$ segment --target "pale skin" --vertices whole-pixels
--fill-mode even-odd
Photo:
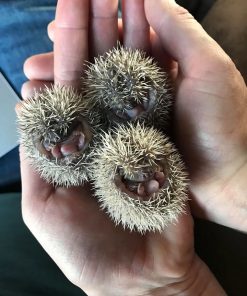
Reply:
[[[247,231],[247,198],[245,194],[245,181],[247,174],[246,156],[247,136],[246,86],[240,74],[224,51],[209,37],[192,17],[172,0],[123,0],[123,22],[117,22],[117,0],[59,0],[55,20],[48,28],[50,38],[54,41],[54,52],[31,57],[26,61],[24,69],[29,81],[23,85],[22,93],[24,98],[31,95],[34,88],[39,88],[54,82],[79,87],[79,80],[83,67],[83,61],[102,53],[116,45],[119,35],[124,45],[146,50],[166,69],[170,71],[176,85],[174,132],[177,144],[185,159],[191,178],[190,191],[193,214],[242,231]],[[143,236],[125,231],[120,227],[115,227],[104,212],[100,211],[97,202],[92,196],[88,186],[67,189],[63,188],[54,188],[43,181],[31,168],[21,147],[22,201],[23,218],[26,224],[47,252],[71,281],[91,296],[102,295],[226,295],[204,263],[196,256],[193,246],[193,220],[189,213],[180,216],[177,223],[166,228],[162,234],[152,233]]]

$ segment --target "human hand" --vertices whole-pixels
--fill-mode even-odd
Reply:
[[[191,183],[190,188],[192,212],[193,214],[230,227],[247,232],[247,197],[245,188],[247,173],[247,158],[246,154],[247,142],[247,95],[246,86],[243,79],[231,60],[218,45],[215,41],[210,38],[196,21],[186,11],[172,1],[157,1],[157,5],[153,5],[151,1],[145,1],[145,8],[148,21],[160,38],[163,46],[172,57],[178,62],[178,74],[176,80],[176,94],[174,124],[174,130],[177,144],[185,159],[190,175]]]
[[[219,296],[224,294],[207,268],[194,253],[193,242],[193,222],[189,213],[180,216],[176,225],[171,225],[165,229],[163,233],[149,233],[144,236],[123,230],[120,226],[115,227],[106,214],[99,210],[98,202],[92,197],[89,186],[69,188],[54,187],[44,182],[33,170],[25,158],[23,148],[21,148],[21,163],[23,198],[22,206],[24,221],[47,252],[71,281],[91,295],[164,295],[171,293],[187,293],[187,295],[198,295],[202,291],[207,291],[210,296],[212,291],[217,291]],[[109,1],[97,0],[92,1],[94,17],[88,17],[88,1],[75,0],[71,1],[59,0],[58,4],[54,33],[54,53],[40,55],[29,59],[25,66],[25,72],[31,80],[24,85],[23,90],[24,96],[33,91],[33,87],[39,88],[48,83],[43,80],[79,87],[79,81],[83,67],[83,61],[88,59],[92,55],[102,53],[116,44],[118,32],[117,19],[117,1]],[[143,1],[125,0],[124,17],[125,30],[120,31],[124,44],[150,51],[163,64],[159,41],[155,32],[151,32],[152,42],[149,41],[149,29],[144,12]],[[164,64],[165,68],[171,64],[168,57]],[[87,40],[89,29],[94,39]],[[134,16],[138,16],[138,20],[132,21]],[[90,28],[87,27],[90,20]]]

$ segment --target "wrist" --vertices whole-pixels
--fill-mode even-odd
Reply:
[[[177,288],[178,290],[177,295],[190,296],[199,296],[197,295],[205,296],[209,296],[213,295],[222,296],[226,295],[226,294],[206,264],[197,256],[196,257],[194,264],[188,273],[188,275],[186,275],[185,282],[181,282],[181,288],[183,289],[179,289],[179,284]]]
[[[148,290],[142,289],[145,284],[143,281],[142,287],[135,287],[131,284],[127,287],[119,290],[119,288],[111,289],[109,291],[109,286],[104,289],[100,291],[90,291],[86,291],[89,296],[97,296],[102,295],[117,296],[121,295],[136,296],[169,296],[173,295],[182,296],[213,296],[211,295],[220,296],[226,296],[226,294],[214,276],[206,265],[199,257],[195,255],[195,257],[191,265],[185,275],[179,278],[165,278],[164,284],[161,283],[154,288]],[[137,293],[133,291],[138,291]]]
[[[213,296],[211,295],[220,296],[226,296],[225,292],[216,279],[205,263],[197,256],[195,256],[195,259],[192,265],[189,269],[185,276],[184,276],[174,283],[166,285],[166,286],[158,291],[157,290],[147,295],[153,296],[157,296],[161,295],[163,296],[167,295],[188,296],[199,296],[197,295],[206,296]]]
[[[142,296],[169,296],[173,295],[180,296],[213,296],[211,295],[220,296],[225,296],[227,295],[214,276],[205,263],[197,256],[195,256],[195,259],[192,265],[184,276],[178,279],[171,279],[174,281],[171,283],[166,283],[164,287],[156,289],[145,294]],[[130,296],[136,296],[135,294]]]

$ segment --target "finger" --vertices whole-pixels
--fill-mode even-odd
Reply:
[[[25,82],[22,86],[21,93],[22,97],[24,100],[29,98],[33,96],[35,92],[42,92],[42,90],[46,87],[51,87],[53,84],[53,82],[49,81],[44,81],[32,80],[34,81],[29,81]]]
[[[144,8],[144,0],[123,0],[122,3],[123,27],[123,32],[124,46],[143,50],[149,53],[150,51],[150,40],[149,25],[146,18]]]
[[[122,18],[118,18],[118,35],[119,41],[122,45],[123,43],[123,25]]]
[[[54,40],[55,25],[55,21],[53,21],[49,23],[47,29],[48,35],[51,41],[53,42]],[[122,29],[123,25],[122,24],[122,18],[118,18],[118,22],[117,20],[118,26],[117,39],[119,39],[121,43],[123,39]]]
[[[171,77],[175,80],[177,75],[177,68],[178,68],[177,64],[168,53],[164,50],[163,46],[159,37],[151,27],[150,29],[151,49],[152,55],[155,59],[155,60],[161,68],[170,73]]]
[[[54,40],[55,25],[55,21],[53,21],[49,23],[47,29],[48,35],[51,41],[53,42]],[[122,18],[118,18],[118,31],[117,35],[119,40],[120,40],[121,43],[123,38],[122,29],[123,25],[122,22]]]
[[[91,50],[90,50],[92,57],[94,57],[102,54],[115,46],[116,46],[118,38],[118,0],[92,0],[90,9],[91,15],[90,26],[91,24],[90,31],[90,42]]]
[[[54,36],[55,28],[56,24],[55,26],[55,20],[54,20],[50,22],[47,27],[47,32],[49,39],[53,42],[54,40]]]
[[[88,60],[88,31],[89,9],[89,0],[58,0],[55,22],[56,26],[54,41],[54,76],[56,84],[67,85],[73,86],[80,89],[80,79],[82,75],[85,61]]]
[[[123,23],[121,18],[120,17],[117,21],[118,25],[118,28],[117,37],[114,43],[110,46],[107,48],[109,49],[113,46],[115,46],[118,39],[120,40],[120,42],[122,41],[123,37],[122,35]],[[54,41],[54,35],[56,24],[55,26],[55,21],[51,21],[48,25],[47,28],[47,32],[49,37],[52,42]],[[95,55],[97,55],[96,51],[95,50]]]
[[[53,52],[49,52],[49,53],[35,55],[29,58],[25,61],[23,69],[24,69],[24,73],[29,80],[50,80],[50,81],[54,80],[54,56]]]
[[[146,15],[151,27],[153,28],[159,37],[164,47],[173,58],[178,61],[183,75],[196,75],[196,71],[200,70],[200,67],[202,60],[203,55],[206,61],[211,60],[217,53],[222,55],[223,51],[216,43],[203,29],[199,23],[183,8],[176,4],[175,0],[157,0],[154,5],[153,0],[145,0],[145,9]],[[217,49],[212,51],[212,48]]]

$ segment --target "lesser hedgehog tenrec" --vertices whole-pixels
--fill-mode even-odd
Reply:
[[[51,88],[47,88],[41,93],[36,92],[32,98],[22,102],[22,107],[18,117],[20,136],[20,140],[25,149],[26,154],[30,159],[32,164],[35,168],[46,181],[57,185],[66,186],[81,185],[83,182],[88,180],[88,163],[90,160],[90,153],[93,146],[101,125],[100,117],[98,113],[92,110],[82,95],[78,93],[70,87],[63,87],[55,86]]]
[[[95,188],[95,193],[99,200],[102,208],[104,208],[117,225],[121,223],[124,227],[141,232],[152,231],[160,231],[168,224],[176,220],[178,216],[184,209],[187,198],[187,174],[183,163],[178,152],[166,136],[153,128],[146,127],[138,123],[137,125],[129,124],[126,126],[119,126],[103,136],[101,146],[94,150],[93,165],[91,170]]]
[[[89,64],[83,81],[83,88],[85,91],[85,95],[92,103],[101,106],[105,112],[110,125],[118,123],[125,123],[129,121],[136,121],[143,122],[147,125],[154,126],[160,129],[166,128],[169,120],[169,115],[172,103],[172,88],[167,73],[157,66],[153,59],[146,56],[144,52],[137,50],[127,49],[123,47],[117,47],[97,58],[93,64]]]

